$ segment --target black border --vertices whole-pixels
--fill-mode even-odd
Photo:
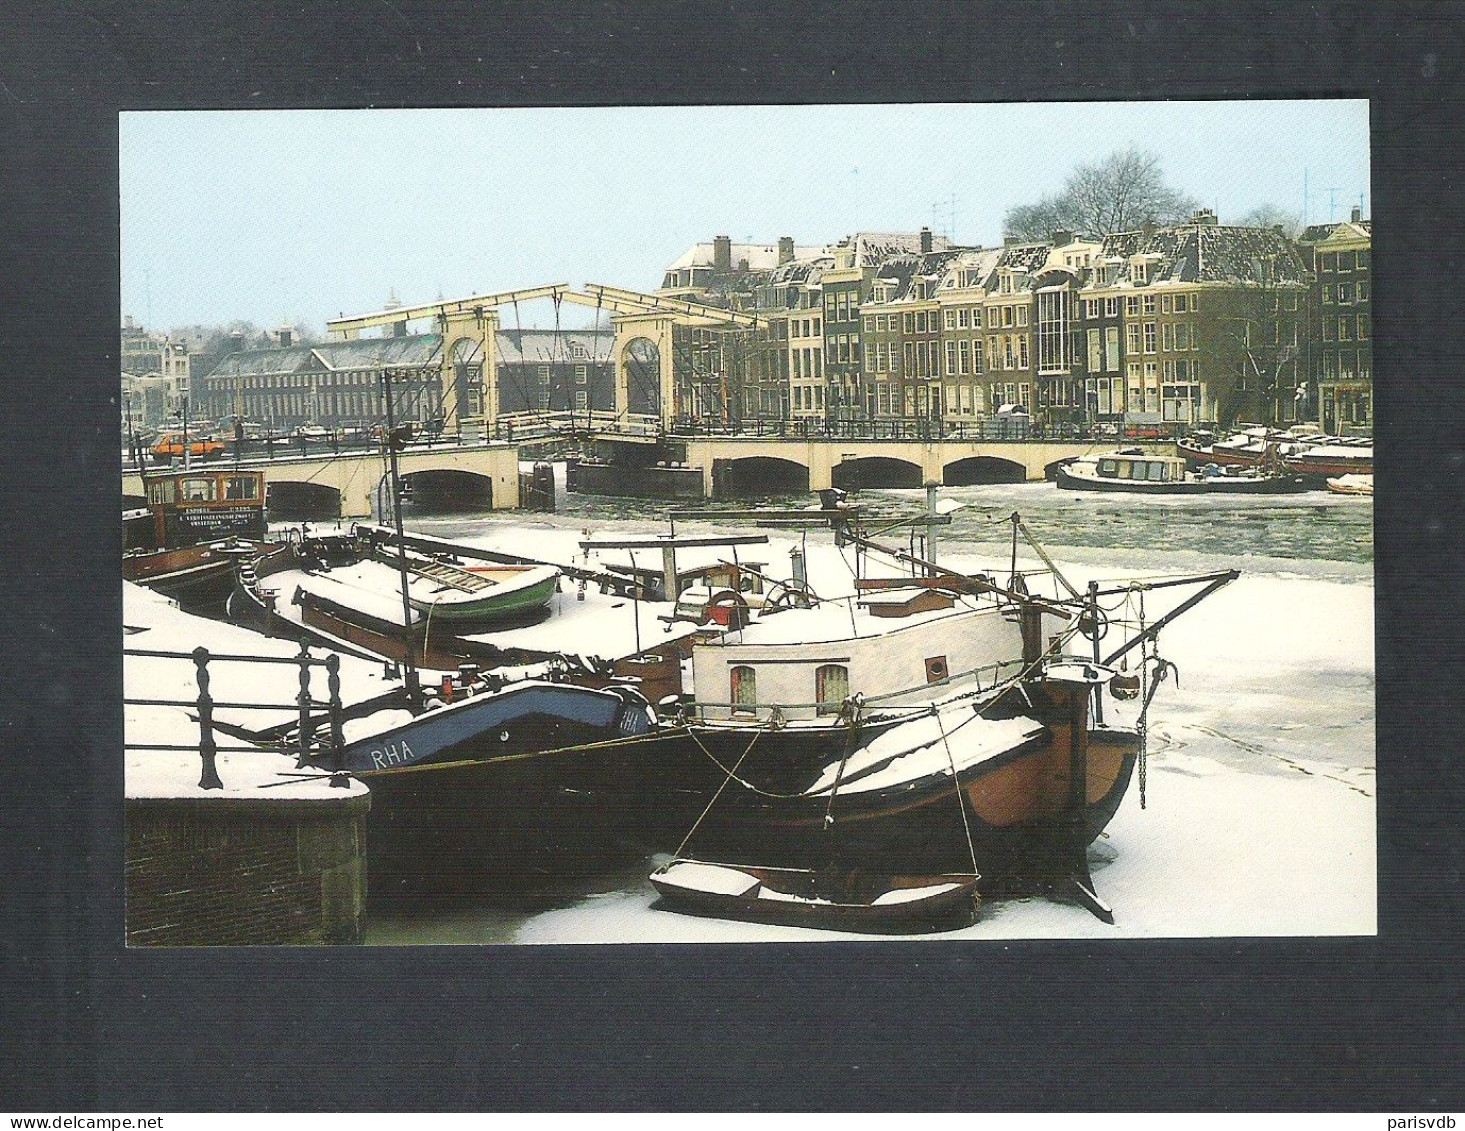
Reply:
[[[1462,1110],[1462,1015],[1460,486],[1465,365],[1454,303],[1462,243],[1461,3],[967,3],[397,3],[373,4],[58,3],[15,14],[0,45],[0,353],[4,358],[4,554],[0,556],[4,736],[0,1108],[34,1111],[524,1109]],[[1378,938],[1100,942],[128,952],[121,947],[120,736],[115,442],[118,292],[117,111],[128,108],[1273,97],[1342,95],[1372,98],[1379,443],[1377,543],[1380,933]]]

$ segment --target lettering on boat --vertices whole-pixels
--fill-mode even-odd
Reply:
[[[387,744],[384,749],[370,751],[370,755],[376,768],[383,769],[393,765],[403,764],[412,760],[414,756],[409,745],[404,740],[399,747],[394,744]]]

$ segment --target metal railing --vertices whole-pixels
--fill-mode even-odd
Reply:
[[[317,755],[329,754],[331,785],[346,787],[348,780],[344,773],[344,740],[339,656],[332,654],[323,659],[310,655],[308,645],[302,641],[298,655],[291,657],[265,657],[212,652],[201,646],[188,652],[123,647],[124,656],[193,661],[198,692],[194,700],[124,697],[124,705],[193,708],[200,728],[197,745],[124,742],[124,749],[137,750],[198,752],[202,762],[200,789],[223,789],[215,757],[222,752],[260,753],[271,748],[256,744],[240,745],[221,744],[215,734],[214,710],[218,709],[271,711],[295,709],[298,713],[294,744],[281,744],[281,753],[292,749],[298,754],[297,769],[310,767]],[[216,700],[211,693],[212,674],[209,665],[216,662],[258,664],[289,664],[299,668],[299,691],[293,703]],[[311,696],[312,669],[324,667],[327,673],[327,698],[319,701]]]

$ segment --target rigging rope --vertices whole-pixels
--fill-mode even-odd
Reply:
[[[763,732],[759,730],[737,761],[701,814],[678,846],[674,856],[679,857],[719,798],[727,785],[733,778],[743,762],[761,737]]]
[[[977,864],[975,849],[967,814],[965,800],[954,758],[940,713],[938,711],[935,716],[952,772],[953,789],[961,815],[970,855],[973,875],[977,875],[979,871]]]

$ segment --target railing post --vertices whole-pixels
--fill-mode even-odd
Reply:
[[[193,652],[199,694],[197,703],[200,728],[200,740],[199,747],[202,763],[202,769],[199,787],[203,789],[223,789],[223,784],[217,772],[216,757],[217,753],[212,724],[213,701],[209,693],[210,676],[207,668],[209,653],[205,647],[199,646]]]
[[[349,783],[343,772],[345,768],[344,739],[342,725],[342,705],[339,655],[332,653],[327,657],[326,664],[328,679],[330,722],[330,734],[332,749],[332,767],[336,773],[332,780],[332,786],[346,787]]]
[[[310,711],[310,656],[307,642],[302,639],[297,659],[299,666],[299,691],[297,699],[299,717],[298,728],[298,742],[299,748],[297,768],[303,768],[309,765],[309,756],[311,740]]]

